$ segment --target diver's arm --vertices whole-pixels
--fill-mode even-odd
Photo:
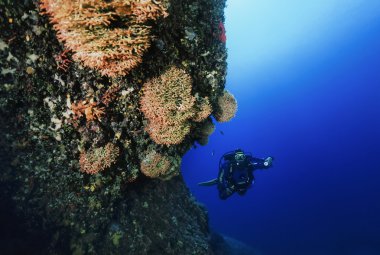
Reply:
[[[255,170],[258,169],[266,169],[272,166],[273,157],[268,157],[265,159],[252,157],[251,162],[252,165]]]

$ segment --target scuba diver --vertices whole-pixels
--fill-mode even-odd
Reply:
[[[251,153],[244,153],[241,149],[237,149],[237,150],[225,153],[221,158],[219,162],[219,171],[218,178],[208,181],[199,183],[198,185],[203,186],[212,186],[216,184],[219,191],[219,197],[224,200],[236,192],[240,195],[244,195],[249,187],[254,183],[253,171],[259,169],[266,169],[272,166],[273,157],[268,157],[264,159],[258,158],[253,157]]]

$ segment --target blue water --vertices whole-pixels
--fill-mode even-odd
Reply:
[[[190,150],[183,159],[182,171],[186,182],[194,196],[205,205],[209,213],[211,226],[214,230],[243,241],[252,246],[264,255],[352,254],[365,255],[380,254],[380,0],[286,0],[230,0],[226,9],[226,21],[228,57],[228,71],[226,88],[234,94],[238,101],[239,109],[236,117],[229,123],[217,124],[217,130],[210,138],[209,145]],[[259,157],[275,156],[274,166],[268,170],[255,172],[256,182],[244,197],[235,195],[225,201],[219,200],[216,187],[198,187],[196,183],[217,177],[219,157],[225,152],[239,147]]]

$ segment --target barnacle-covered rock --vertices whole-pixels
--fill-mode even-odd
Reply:
[[[206,211],[192,198],[180,174],[181,158],[199,137],[207,137],[213,129],[210,114],[216,112],[217,100],[224,89],[226,70],[226,47],[219,37],[219,25],[223,20],[224,0],[130,0],[93,1],[89,0],[42,0],[40,9],[36,1],[6,0],[0,2],[0,121],[0,202],[3,216],[0,220],[0,237],[3,241],[2,254],[213,254]],[[152,124],[152,118],[141,110],[143,98],[150,89],[158,93],[150,95],[151,99],[173,106],[170,111],[161,110],[164,125]],[[141,168],[152,151],[168,160],[146,171]],[[157,143],[146,130],[156,125],[158,134],[171,134],[164,143]],[[173,67],[182,71],[178,74],[163,82],[162,76]],[[145,86],[153,81],[160,83],[161,88]],[[172,86],[174,91],[166,90],[165,86]]]

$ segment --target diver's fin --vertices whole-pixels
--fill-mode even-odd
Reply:
[[[217,178],[204,182],[198,183],[199,186],[210,186],[214,185],[218,183],[218,179]]]

